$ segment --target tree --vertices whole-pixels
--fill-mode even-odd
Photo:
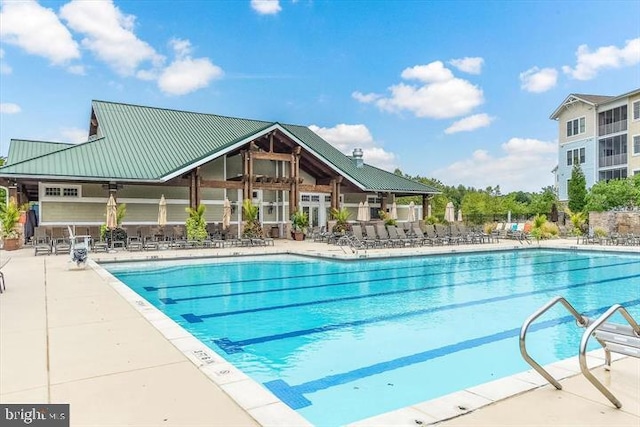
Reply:
[[[640,195],[640,187],[635,187],[633,176],[626,179],[619,179],[607,181],[599,181],[592,187],[586,199],[586,210],[600,212],[622,207],[630,207],[637,206],[637,202]]]
[[[586,204],[587,191],[586,186],[586,179],[584,174],[581,169],[580,165],[577,163],[573,166],[571,178],[568,184],[568,207],[573,213],[583,211]]]

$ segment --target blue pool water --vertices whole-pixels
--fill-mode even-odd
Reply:
[[[580,311],[594,317],[616,303],[623,303],[635,318],[640,318],[640,256],[633,254],[592,253],[542,250],[350,261],[342,261],[290,256],[264,256],[248,258],[169,261],[104,265],[112,274],[297,411],[317,426],[337,426],[437,397],[529,369],[519,355],[518,332],[525,318],[555,295],[563,295]],[[581,331],[560,306],[541,317],[527,339],[532,354],[542,365],[577,355]]]

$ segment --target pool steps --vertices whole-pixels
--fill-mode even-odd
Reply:
[[[622,404],[591,372],[588,366],[586,358],[586,351],[590,338],[594,337],[603,348],[605,355],[605,369],[609,371],[611,364],[611,353],[615,353],[640,358],[640,327],[636,321],[622,305],[616,303],[595,320],[581,314],[562,296],[557,296],[541,307],[526,320],[521,328],[519,341],[521,353],[525,361],[558,390],[562,390],[562,385],[548,372],[537,363],[529,354],[526,348],[526,335],[532,323],[558,303],[562,304],[576,320],[578,326],[586,328],[581,340],[579,354],[580,371],[616,408],[621,408]],[[629,325],[608,322],[606,321],[616,313],[620,313]]]

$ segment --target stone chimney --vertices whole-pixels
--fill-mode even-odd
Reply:
[[[361,148],[355,148],[353,151],[352,158],[357,168],[362,168],[363,166],[363,152]]]

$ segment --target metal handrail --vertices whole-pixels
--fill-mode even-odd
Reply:
[[[520,351],[525,361],[532,367],[558,390],[562,390],[562,385],[534,360],[528,353],[526,349],[526,334],[531,324],[539,317],[558,303],[560,303],[575,317],[578,324],[582,327],[586,327],[587,323],[587,319],[579,313],[575,309],[563,296],[557,296],[550,301],[535,312],[525,321],[521,329],[519,340]]]
[[[586,351],[589,339],[600,326],[610,317],[614,314],[619,311],[632,328],[635,334],[640,338],[640,327],[638,324],[623,306],[616,304],[611,307],[597,319],[588,326],[582,337],[580,345],[579,360],[581,370],[584,376],[602,393],[618,408],[622,408],[622,404],[589,370],[586,359]],[[598,340],[605,350],[608,361],[610,359],[609,351],[603,343]]]

